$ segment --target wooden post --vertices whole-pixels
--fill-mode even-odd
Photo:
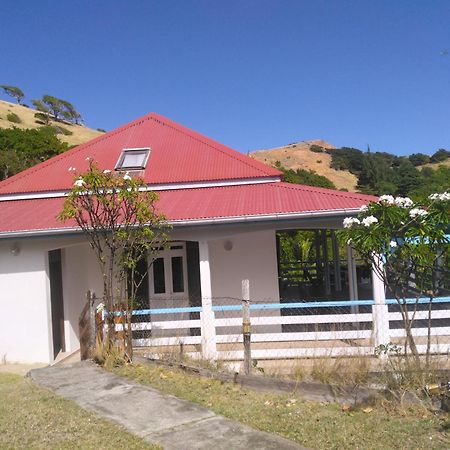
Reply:
[[[94,306],[96,298],[95,293],[91,293],[91,291],[88,291],[89,313],[89,327],[90,331],[89,338],[89,345],[91,354],[91,356],[96,344],[96,314]]]
[[[250,306],[249,283],[249,279],[242,280],[242,291],[243,313],[243,333],[244,355],[244,375],[251,375],[251,334],[250,311],[249,306]]]

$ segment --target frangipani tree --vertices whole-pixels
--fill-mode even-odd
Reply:
[[[429,298],[428,312],[427,365],[429,360],[431,336],[432,302],[444,286],[445,278],[445,270],[449,271],[450,253],[450,242],[448,236],[450,229],[450,192],[430,195],[424,202],[414,202],[406,197],[381,196],[379,200],[362,207],[358,216],[344,219],[344,229],[341,234],[345,241],[360,253],[364,259],[372,264],[378,275],[398,302],[402,316],[406,335],[404,344],[405,354],[408,348],[418,361],[418,352],[412,329],[420,297]],[[415,298],[412,303],[407,301],[408,298]]]
[[[149,191],[143,179],[131,177],[128,172],[124,174],[100,169],[95,162],[89,159],[89,169],[84,173],[77,175],[75,167],[68,168],[74,175],[73,187],[65,199],[63,209],[59,215],[60,220],[74,220],[84,233],[97,258],[101,270],[103,282],[103,299],[108,325],[107,339],[109,344],[114,344],[115,338],[113,310],[125,316],[127,325],[124,336],[126,356],[132,359],[131,332],[131,314],[136,297],[136,291],[145,276],[136,274],[137,263],[144,258],[151,264],[156,255],[167,242],[169,227],[164,216],[155,209],[159,197],[155,192]]]

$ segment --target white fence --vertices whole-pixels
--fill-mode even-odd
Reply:
[[[263,303],[251,302],[250,307],[252,357],[258,360],[347,355],[373,355],[377,345],[391,342],[401,344],[405,335],[402,316],[396,300],[387,298],[385,305],[376,304],[371,300],[349,301],[326,301],[283,303]],[[183,352],[195,358],[205,357],[205,346],[213,350],[214,358],[221,360],[238,361],[243,359],[242,302],[237,299],[213,299],[214,327],[202,327],[202,307],[192,307],[139,310],[133,312],[133,346],[146,347],[148,353],[156,355],[171,352]],[[432,353],[447,354],[450,350],[450,296],[433,299],[430,319],[429,314],[429,299],[406,299],[411,310],[408,314],[415,319],[412,332],[416,339],[419,352],[425,352],[429,321],[431,319]]]

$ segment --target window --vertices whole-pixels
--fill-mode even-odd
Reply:
[[[148,159],[150,152],[150,148],[142,148],[138,149],[124,149],[121,154],[115,168],[117,170],[122,170],[145,169]]]
[[[188,286],[186,258],[186,251],[184,243],[174,243],[167,248],[161,251],[158,256],[153,262],[151,271],[149,272],[150,298],[185,298],[188,293]]]

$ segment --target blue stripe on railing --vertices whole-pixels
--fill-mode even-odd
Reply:
[[[323,300],[325,301],[305,302],[283,303],[262,303],[260,304],[254,303],[250,305],[250,309],[256,310],[267,309],[293,309],[345,307],[354,306],[371,306],[375,304],[374,300],[349,300],[335,301]],[[185,313],[189,313],[194,312],[198,313],[202,311],[202,306],[194,307],[163,308],[155,309],[134,310],[132,315],[149,315]],[[214,312],[228,311],[238,311],[242,309],[242,305],[217,305],[211,307]],[[429,304],[429,298],[421,298],[418,300],[415,298],[409,298],[404,300],[406,304]],[[450,297],[439,297],[433,299],[433,304],[442,303],[450,303]],[[386,305],[392,305],[398,304],[396,299],[386,299]]]

